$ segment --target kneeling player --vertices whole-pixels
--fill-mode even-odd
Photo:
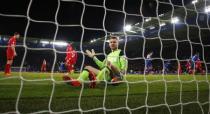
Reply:
[[[92,88],[94,88],[96,86],[96,82],[105,81],[113,83],[111,84],[115,84],[117,83],[123,79],[123,74],[126,72],[127,68],[127,61],[125,57],[124,57],[122,53],[124,53],[119,49],[118,48],[119,41],[118,37],[114,36],[111,36],[109,42],[109,47],[110,47],[112,52],[111,52],[103,62],[98,59],[97,58],[93,49],[91,51],[87,50],[86,49],[86,54],[91,58],[92,58],[99,68],[100,69],[97,69],[91,66],[85,66],[84,70],[81,72],[80,76],[76,79],[74,79],[66,75],[62,78],[66,81],[70,81],[67,83],[73,86],[80,86],[82,82],[88,81],[89,80],[91,81],[90,86]]]

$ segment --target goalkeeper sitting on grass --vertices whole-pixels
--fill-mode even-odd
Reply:
[[[91,66],[85,66],[84,70],[80,73],[80,76],[76,79],[69,77],[66,73],[63,77],[64,80],[69,82],[67,82],[67,83],[73,86],[81,86],[81,84],[82,82],[90,80],[90,87],[93,88],[97,85],[95,84],[101,81],[105,81],[113,83],[114,85],[120,81],[123,80],[123,73],[124,75],[127,69],[127,61],[125,57],[123,55],[123,50],[122,52],[119,48],[118,50],[119,40],[119,38],[115,36],[111,36],[109,40],[109,46],[111,49],[111,51],[103,62],[98,59],[97,58],[93,49],[91,51],[87,50],[86,49],[86,54],[91,58],[92,58],[99,68],[100,69],[97,69]]]

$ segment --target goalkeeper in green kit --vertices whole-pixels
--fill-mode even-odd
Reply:
[[[118,48],[119,42],[119,38],[116,36],[110,36],[109,42],[109,46],[111,49],[111,51],[105,59],[104,61],[101,61],[97,58],[93,49],[91,51],[87,50],[86,51],[87,56],[93,59],[93,60],[97,65],[100,68],[98,69],[91,66],[85,66],[84,70],[82,71],[77,79],[74,79],[68,76],[68,74],[66,74],[63,76],[63,80],[67,82],[67,84],[69,84],[73,86],[81,86],[81,82],[82,83],[89,80],[90,82],[89,86],[91,87],[89,88],[93,88],[97,85],[95,84],[98,83],[101,81],[106,81],[111,83],[114,85],[115,85],[121,81],[123,80],[123,76],[126,72],[127,68],[127,60],[125,56],[123,55],[123,51],[119,49]]]

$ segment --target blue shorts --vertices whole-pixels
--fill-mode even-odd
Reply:
[[[152,63],[151,60],[146,60],[146,64],[145,62],[147,68],[152,67]]]

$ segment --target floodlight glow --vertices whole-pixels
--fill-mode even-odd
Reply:
[[[131,31],[127,31],[133,33],[137,33],[137,32],[130,30]]]
[[[210,6],[208,6],[205,8],[205,12],[208,13],[210,12]]]
[[[161,17],[165,15],[163,14],[158,15]]]
[[[193,4],[197,3],[199,1],[197,0],[193,0],[192,3]]]
[[[42,44],[49,44],[49,41],[45,41],[44,40],[40,41]]]
[[[134,24],[137,25],[139,25],[139,23]]]
[[[179,22],[179,19],[176,17],[175,17],[171,19],[171,23],[175,23],[174,24]]]
[[[165,26],[167,24],[165,23],[160,23],[160,26]]]
[[[151,19],[152,18],[148,18],[144,20],[147,22],[151,20]]]
[[[139,31],[144,31],[146,30],[140,27],[135,27],[139,29]]]
[[[92,43],[96,41],[96,39],[94,39],[90,41]]]
[[[150,29],[154,29],[156,27],[152,26],[151,25]]]
[[[124,40],[123,39],[119,39],[120,42]]]
[[[58,41],[56,42],[52,42],[52,44],[59,46],[67,46],[69,44],[67,43],[62,41]]]
[[[132,27],[131,25],[126,25],[124,28],[125,31],[130,31]]]

